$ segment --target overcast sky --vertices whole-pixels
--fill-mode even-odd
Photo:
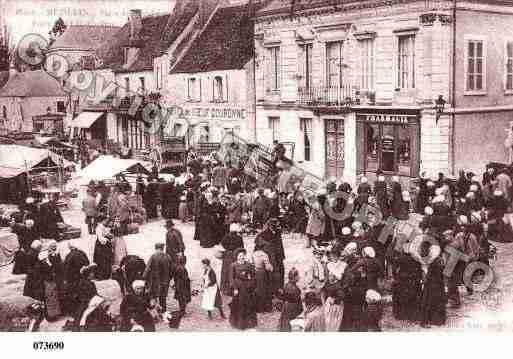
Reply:
[[[61,17],[67,25],[74,24],[99,24],[122,25],[127,21],[129,9],[142,9],[144,14],[170,12],[174,1],[170,0],[59,0],[0,0],[3,4],[4,10],[0,8],[0,12],[5,14],[5,19],[11,31],[13,40],[17,43],[22,36],[28,33],[38,33],[46,37],[56,20]]]

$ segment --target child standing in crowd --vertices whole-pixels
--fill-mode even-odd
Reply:
[[[186,258],[181,254],[177,254],[177,263],[174,270],[175,297],[179,304],[179,309],[182,316],[186,315],[186,308],[187,304],[191,302],[191,286],[190,281],[189,274],[185,266],[186,262]]]

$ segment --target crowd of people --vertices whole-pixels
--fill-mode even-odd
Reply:
[[[462,172],[457,180],[447,179],[441,173],[436,181],[421,175],[413,192],[396,177],[388,178],[378,171],[374,184],[363,176],[354,190],[349,183],[330,181],[312,198],[306,199],[301,183],[290,180],[290,162],[285,159],[283,151],[274,151],[273,171],[264,183],[246,173],[241,165],[223,161],[215,156],[204,158],[193,156],[188,162],[187,172],[163,182],[156,171],[146,180],[139,176],[133,189],[126,179],[120,177],[111,191],[104,183],[90,183],[82,207],[90,235],[97,236],[92,260],[71,240],[69,253],[63,261],[57,252],[53,224],[62,221],[51,205],[44,218],[40,217],[42,205],[36,205],[30,197],[21,211],[23,215],[11,224],[20,241],[20,253],[15,262],[14,273],[27,273],[24,295],[47,303],[54,292],[58,304],[46,305],[54,311],[73,315],[75,329],[95,321],[90,306],[92,301],[102,307],[93,280],[116,279],[124,296],[121,306],[121,330],[155,331],[155,318],[163,316],[174,325],[185,315],[187,306],[197,291],[192,289],[187,264],[185,240],[174,222],[194,223],[194,238],[204,248],[216,248],[216,255],[222,262],[219,281],[208,257],[194,265],[202,266],[201,287],[201,306],[211,320],[216,310],[224,320],[223,299],[229,298],[229,323],[240,330],[258,327],[258,313],[282,311],[276,330],[289,331],[301,328],[306,331],[381,331],[380,321],[387,296],[391,295],[394,317],[424,326],[443,325],[446,321],[448,304],[458,308],[461,304],[459,287],[464,285],[468,294],[473,293],[473,281],[479,281],[481,271],[466,281],[463,274],[468,264],[477,261],[488,265],[495,254],[489,240],[506,241],[511,237],[511,225],[503,220],[512,209],[513,185],[507,171],[487,170],[481,181],[474,175]],[[165,219],[166,239],[155,244],[155,252],[146,263],[137,255],[128,255],[123,237],[134,217],[127,199],[133,192],[142,199],[144,209],[142,216],[151,221],[161,216]],[[312,254],[307,272],[301,273],[297,268],[285,269],[286,256],[283,239],[285,233],[293,233]],[[418,232],[405,240],[398,234],[415,212],[422,216]],[[451,248],[460,251],[467,259],[458,261],[448,278],[443,273]],[[167,309],[169,291],[172,281],[179,310],[170,314]],[[255,235],[252,249],[242,239],[248,234]],[[41,238],[51,238],[43,252]]]

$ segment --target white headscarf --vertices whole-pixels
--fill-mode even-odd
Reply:
[[[367,247],[363,248],[363,254],[368,257],[371,258],[375,258],[375,250],[371,247]]]
[[[347,244],[343,251],[345,255],[351,255],[355,253],[356,253],[358,245],[354,242],[351,242]]]

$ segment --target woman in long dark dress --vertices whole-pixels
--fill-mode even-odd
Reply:
[[[149,297],[145,295],[145,282],[141,280],[137,280],[132,283],[133,292],[126,295],[123,300],[120,307],[121,321],[121,331],[130,331],[134,325],[138,325],[142,326],[145,332],[155,332],[155,326],[154,321],[150,313],[150,301]]]
[[[362,324],[361,322],[364,317],[365,296],[368,288],[364,263],[360,263],[355,265],[351,270],[351,273],[348,275],[347,282],[343,285],[344,301],[343,316],[339,331],[358,331],[362,330]]]
[[[111,278],[113,258],[113,251],[111,239],[112,237],[109,232],[108,228],[106,227],[107,219],[104,217],[100,217],[100,222],[97,227],[96,232],[97,239],[95,243],[94,253],[93,258],[93,262],[97,264],[96,275],[98,280],[106,280]]]
[[[27,257],[31,250],[31,246],[34,241],[39,240],[39,235],[35,226],[34,220],[30,219],[27,219],[24,224],[18,223],[12,224],[12,232],[18,236],[19,245],[19,249],[14,258],[13,274],[27,274]]]
[[[387,189],[387,185],[385,181],[385,177],[383,175],[379,175],[374,188],[374,194],[376,198],[376,202],[378,206],[381,211],[383,219],[387,219],[390,213],[388,193]]]
[[[213,227],[211,230],[212,234],[211,240],[214,246],[215,245],[219,244],[221,240],[228,232],[228,228],[226,224],[226,207],[220,202],[219,197],[218,190],[213,188],[211,192],[212,198],[212,202],[210,206],[211,213],[212,217]]]
[[[212,194],[209,192],[205,192],[205,202],[204,200],[200,209],[199,218],[196,228],[201,228],[199,236],[200,246],[203,248],[212,248],[218,243],[219,239],[217,238],[215,217],[216,218],[215,210],[216,210]]]
[[[232,264],[232,282],[234,290],[234,296],[232,301],[230,304],[230,324],[235,328],[242,330],[253,328],[257,326],[256,302],[255,291],[256,284],[255,277],[255,272],[253,266],[246,259],[247,252],[243,249],[239,249],[236,254],[237,261]]]
[[[244,248],[243,238],[239,235],[240,229],[240,225],[233,222],[230,226],[230,232],[222,238],[221,244],[224,249],[222,260],[221,276],[220,281],[220,287],[221,291],[224,295],[231,296],[233,295],[233,287],[231,281],[231,269],[232,263],[236,261],[235,254],[235,250],[240,248]]]
[[[404,245],[403,251],[396,260],[394,268],[394,282],[392,290],[393,306],[393,314],[396,319],[401,320],[406,320],[414,322],[418,320],[419,308],[422,289],[422,271],[421,264],[409,254],[409,249],[410,245],[408,243]]]
[[[445,324],[446,320],[446,310],[447,298],[445,290],[444,278],[443,274],[444,268],[440,255],[441,250],[439,246],[435,245],[431,245],[429,248],[429,262],[431,262],[426,269],[426,276],[424,282],[424,286],[422,294],[420,310],[421,324],[424,327],[428,327],[432,325],[440,326]]]
[[[64,302],[64,287],[63,283],[64,273],[64,265],[61,257],[57,250],[58,246],[56,241],[53,240],[48,243],[48,250],[46,260],[42,261],[41,268],[41,273],[44,283],[44,294],[46,313],[46,317],[49,321],[57,318],[61,315]]]
[[[92,280],[95,275],[95,271],[97,268],[97,264],[91,264],[91,265],[83,267],[80,271],[81,278],[78,283],[76,287],[77,301],[77,305],[75,309],[74,320],[75,318],[75,325],[77,329],[81,327],[81,320],[84,312],[87,308],[92,298],[98,295],[96,285]]]
[[[202,217],[208,206],[207,200],[205,196],[205,192],[209,184],[206,181],[198,185],[200,186],[195,190],[194,203],[194,211],[193,209],[195,225],[194,240],[200,241],[202,236],[206,229],[202,227],[201,223]],[[199,178],[197,182],[200,182]]]
[[[428,181],[428,179],[424,177],[424,173],[419,180],[418,190],[416,198],[416,213],[420,214],[424,214],[425,207],[428,206],[429,202],[429,190],[427,185]]]
[[[282,332],[290,332],[291,328],[290,321],[294,319],[302,313],[303,309],[301,297],[301,292],[297,284],[299,280],[299,273],[297,269],[293,268],[288,273],[289,282],[284,286],[283,291],[278,292],[278,298],[283,301],[283,306],[279,322],[279,326],[278,330]]]
[[[41,252],[42,247],[42,243],[38,240],[32,242],[30,249],[26,257],[26,262],[25,262],[27,273],[26,277],[23,291],[23,295],[34,299],[40,301],[44,301],[44,280],[41,271],[42,265],[42,261],[39,257]]]
[[[255,243],[255,246],[253,254],[253,262],[255,269],[255,274],[256,286],[255,293],[256,297],[257,313],[272,312],[273,282],[273,267],[268,254],[265,250],[265,246],[271,245],[262,240]]]
[[[398,218],[400,217],[402,210],[403,205],[402,194],[402,189],[401,185],[397,176],[393,177],[392,185],[391,208],[391,213],[393,217]]]

